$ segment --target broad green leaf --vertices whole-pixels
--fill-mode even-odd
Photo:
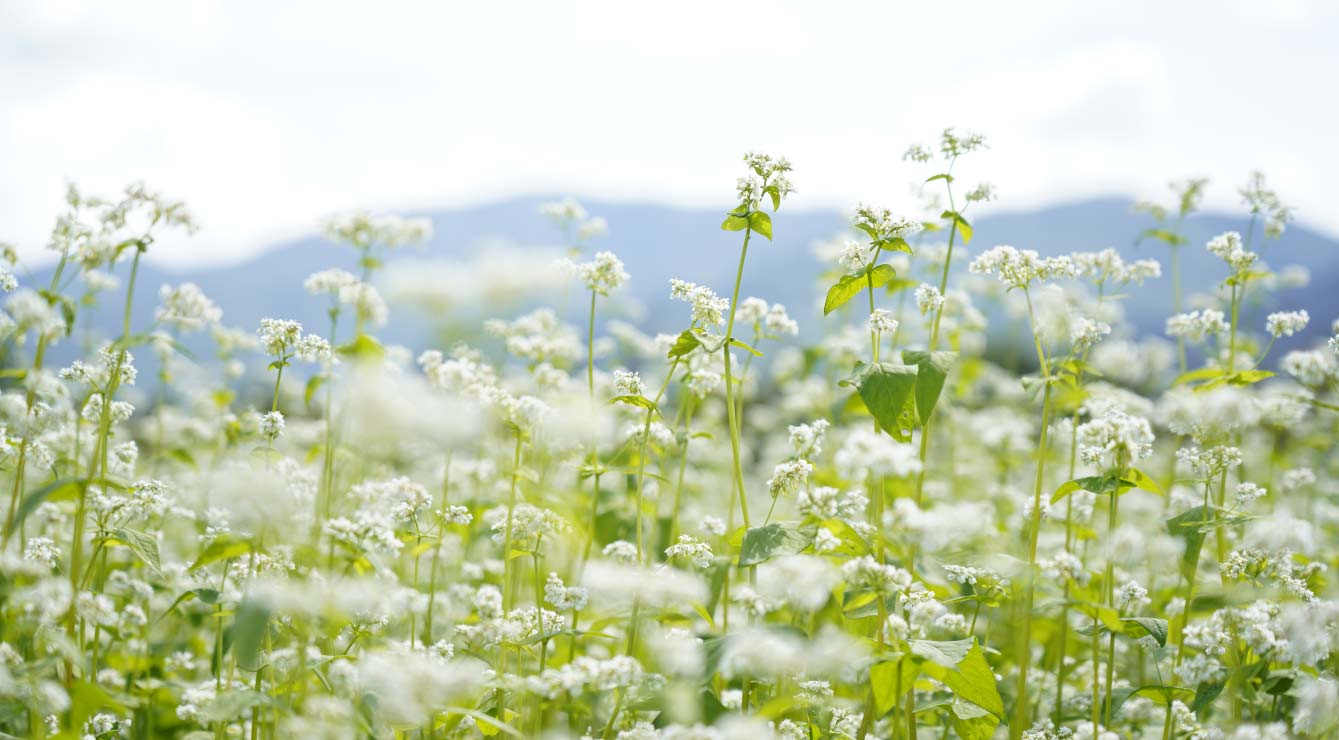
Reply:
[[[754,211],[748,215],[748,224],[753,230],[766,238],[770,241],[772,238],[772,224],[771,217],[766,213],[762,211]]]
[[[1126,472],[1125,479],[1132,483],[1138,488],[1156,494],[1161,495],[1163,492],[1156,482],[1148,475],[1139,469],[1132,468]]]
[[[757,357],[762,357],[764,353],[762,353],[748,344],[736,339],[730,339],[729,341],[730,345],[739,347],[744,350]]]
[[[83,483],[83,479],[67,478],[61,478],[52,481],[29,493],[22,500],[8,529],[9,534],[13,532],[27,517],[43,503],[47,501],[59,501],[76,499]]]
[[[1184,373],[1179,376],[1174,380],[1173,385],[1180,385],[1197,381],[1217,379],[1224,375],[1224,371],[1220,368],[1206,367]]]
[[[687,355],[702,345],[696,334],[690,330],[685,330],[678,337],[668,353],[668,358],[673,359]]]
[[[879,424],[880,428],[895,436],[895,431],[901,429],[900,418],[916,386],[917,370],[915,366],[881,363],[868,366],[858,384],[858,392],[866,407]]]
[[[147,533],[127,528],[116,531],[115,536],[117,540],[122,542],[144,562],[155,574],[162,575],[158,541],[156,537]]]
[[[217,561],[232,559],[251,552],[252,546],[249,541],[224,536],[216,539],[205,549],[191,566],[189,570],[193,571]]]
[[[1212,507],[1207,509],[1202,506],[1197,506],[1167,520],[1167,526],[1170,534],[1184,540],[1185,546],[1181,563],[1182,576],[1189,577],[1196,567],[1205,535],[1202,525],[1214,521],[1215,513]]]
[[[258,658],[267,628],[270,615],[270,608],[261,602],[247,599],[239,606],[232,630],[232,650],[239,666],[245,670],[253,671],[259,668]]]
[[[304,404],[309,410],[313,398],[316,392],[327,379],[327,376],[323,374],[317,374],[309,378],[306,384],[304,392]]]
[[[904,350],[902,354],[903,363],[917,366],[917,375],[914,394],[917,413],[922,425],[928,422],[943,388],[948,373],[956,361],[957,352],[930,352],[919,350]]]
[[[337,352],[343,356],[356,359],[378,360],[384,356],[385,350],[377,340],[365,334],[359,334],[355,339],[337,348]]]
[[[610,403],[619,403],[638,407],[646,409],[654,414],[658,414],[659,410],[655,403],[651,400],[639,395],[622,395],[611,399]]]
[[[1196,688],[1193,699],[1188,706],[1192,712],[1198,712],[1212,704],[1215,699],[1220,695],[1225,686],[1225,682],[1201,682]]]
[[[900,703],[900,697],[897,692],[901,688],[899,678],[901,661],[886,661],[872,665],[869,670],[869,677],[878,715],[882,716]]]
[[[816,533],[816,527],[812,525],[798,525],[782,523],[772,523],[764,526],[749,528],[745,533],[741,544],[738,565],[744,567],[755,565],[780,555],[787,555],[799,553],[811,544]]]
[[[955,701],[950,712],[950,722],[955,733],[960,740],[991,740],[1000,722],[1000,718],[978,706],[969,702]]]
[[[824,316],[829,314],[849,301],[871,285],[876,289],[889,283],[896,278],[896,271],[891,265],[881,264],[867,269],[843,275],[838,282],[829,288],[824,305]]]
[[[726,231],[741,231],[749,227],[749,222],[747,218],[732,211],[723,222],[721,228]]]
[[[952,220],[958,233],[962,235],[962,244],[968,244],[971,240],[973,233],[972,227],[968,221],[956,211],[946,210],[941,214],[941,218]]]
[[[911,642],[913,654],[921,655],[930,659],[921,669],[928,675],[949,687],[958,698],[979,706],[1002,720],[1006,714],[1003,701],[998,692],[994,673],[979,646],[970,638],[965,640],[951,641],[915,641]]]
[[[1165,647],[1168,634],[1168,620],[1155,618],[1133,617],[1119,620],[1125,625],[1124,633],[1128,636],[1138,639],[1146,635],[1152,636],[1160,647]]]

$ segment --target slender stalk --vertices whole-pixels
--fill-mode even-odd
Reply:
[[[743,272],[752,229],[746,228],[731,299],[725,335],[726,339],[722,349],[724,356],[724,377],[728,422],[732,456],[735,487],[738,492],[743,524],[747,529],[750,525],[747,498],[743,478],[740,448],[740,421],[735,412],[734,393],[734,383],[732,373],[730,341],[733,337],[733,330]]]

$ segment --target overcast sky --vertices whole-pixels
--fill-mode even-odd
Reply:
[[[136,178],[191,204],[205,228],[192,242],[155,255],[174,264],[235,259],[309,230],[324,214],[355,207],[413,212],[519,194],[568,192],[589,197],[729,207],[742,152],[753,148],[787,155],[795,162],[796,207],[848,206],[856,201],[909,205],[908,183],[923,172],[899,159],[909,143],[930,142],[946,124],[982,131],[993,148],[960,171],[994,182],[1002,198],[989,208],[1013,211],[1093,194],[1164,195],[1166,180],[1194,175],[1211,177],[1210,205],[1231,208],[1250,169],[1263,169],[1302,222],[1339,234],[1339,147],[1334,141],[1339,100],[1331,88],[1339,70],[1339,2],[1297,0],[1185,2],[728,2],[724,0],[420,3],[252,2],[0,1],[0,239],[20,244],[27,256],[39,252],[68,180],[104,193]]]

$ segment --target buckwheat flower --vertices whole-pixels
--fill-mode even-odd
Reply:
[[[866,589],[886,593],[900,593],[908,588],[912,581],[910,573],[896,566],[880,563],[869,555],[847,561],[842,567],[842,578],[848,586],[854,589]]]
[[[574,611],[580,611],[586,608],[589,598],[588,591],[581,587],[566,587],[556,572],[550,572],[546,580],[544,592],[545,601],[561,612]]]
[[[633,563],[637,560],[637,548],[635,544],[624,540],[617,540],[610,543],[603,548],[602,552],[604,556],[616,562],[628,564]]]
[[[290,320],[266,318],[261,320],[258,332],[262,348],[267,355],[280,356],[296,346],[302,335],[302,327],[300,323]]]
[[[59,557],[59,548],[51,538],[43,536],[29,538],[24,547],[23,558],[29,561],[40,563],[48,569],[54,567]]]
[[[207,325],[215,324],[222,319],[222,310],[200,290],[196,284],[187,282],[175,287],[163,285],[159,292],[161,304],[155,315],[156,320],[176,327],[184,331],[192,331]]]
[[[692,323],[704,326],[722,326],[725,322],[725,313],[729,308],[729,301],[718,296],[708,288],[678,279],[671,279],[671,299],[686,301],[692,306]]]
[[[898,442],[887,435],[862,428],[851,431],[832,460],[844,479],[860,484],[870,476],[878,477],[885,476],[905,477],[920,472],[921,466],[916,447],[910,444]]]
[[[1223,260],[1238,273],[1249,269],[1257,259],[1257,255],[1244,249],[1241,236],[1238,232],[1228,231],[1213,238],[1206,245],[1208,251]]]
[[[1234,508],[1246,508],[1267,494],[1267,490],[1253,483],[1247,482],[1237,484],[1234,501]]]
[[[749,297],[740,301],[736,314],[737,321],[747,324],[753,324],[761,321],[768,311],[769,305],[765,300],[755,297]]]
[[[1295,491],[1308,486],[1315,484],[1317,480],[1316,475],[1312,469],[1304,467],[1290,469],[1284,472],[1281,479],[1282,488],[1286,491]]]
[[[264,414],[260,419],[258,432],[264,437],[270,440],[276,440],[282,433],[285,426],[285,418],[283,414],[276,410]]]
[[[995,200],[997,195],[994,185],[988,182],[982,182],[966,193],[965,198],[968,203],[987,202]]]
[[[743,160],[752,174],[738,181],[738,190],[742,204],[746,205],[752,210],[756,209],[763,194],[772,195],[774,207],[795,191],[786,174],[794,169],[786,157],[773,157],[764,153],[749,152],[744,155]]]
[[[836,567],[825,558],[808,555],[791,555],[772,559],[758,567],[757,588],[762,596],[773,603],[784,605],[805,613],[812,613],[824,608],[831,596],[832,591],[841,581],[841,576]]]
[[[900,324],[896,319],[892,318],[892,314],[886,309],[876,308],[870,315],[868,320],[871,331],[883,333],[891,333],[895,331]]]
[[[869,501],[862,491],[855,490],[844,493],[833,487],[827,486],[819,486],[811,489],[807,488],[799,492],[796,504],[797,508],[802,514],[819,519],[841,519],[849,521],[859,521]]]
[[[1081,351],[1089,348],[1111,333],[1111,327],[1106,323],[1087,318],[1081,318],[1071,327],[1071,342],[1076,350]]]
[[[947,158],[952,159],[964,154],[986,148],[985,136],[969,130],[960,134],[952,127],[948,127],[942,133],[940,139],[940,152]]]
[[[1296,698],[1296,705],[1292,718],[1292,726],[1294,731],[1315,737],[1326,736],[1339,727],[1339,681],[1324,675],[1314,677],[1302,672],[1294,689],[1290,693]]]
[[[838,259],[841,264],[852,271],[857,271],[864,268],[872,256],[872,248],[866,244],[853,240],[847,240],[842,247]]]
[[[331,268],[314,273],[304,280],[303,287],[310,295],[328,295],[337,297],[344,288],[360,282],[356,276],[349,272],[338,268]]]
[[[798,322],[790,318],[784,305],[778,303],[771,305],[763,319],[762,324],[768,334],[775,337],[788,336],[797,336],[799,332]]]
[[[1198,342],[1209,336],[1213,336],[1227,332],[1230,328],[1225,318],[1224,312],[1214,309],[1204,309],[1173,315],[1166,320],[1165,333],[1171,336]]]
[[[970,263],[969,268],[973,274],[993,275],[1003,284],[1011,288],[1026,289],[1033,281],[1065,278],[1073,276],[1075,271],[1074,264],[1068,256],[1042,258],[1035,250],[1020,250],[1008,245],[999,245],[979,255]]]
[[[794,493],[806,484],[809,476],[813,470],[813,466],[805,459],[784,462],[777,465],[774,469],[772,477],[766,482],[770,494],[773,498]]]
[[[544,203],[539,206],[539,213],[560,223],[568,221],[584,221],[588,215],[586,209],[575,199],[571,197],[566,197],[558,201]]]
[[[374,215],[363,210],[328,218],[324,224],[325,235],[331,240],[345,242],[360,249],[366,249],[376,245],[395,247],[418,244],[432,237],[433,229],[431,221],[425,218],[404,218],[394,214]]]
[[[1177,459],[1188,464],[1205,478],[1210,478],[1242,465],[1243,455],[1239,448],[1221,445],[1212,447],[1190,447],[1178,449],[1176,453]]]
[[[867,234],[875,243],[898,238],[905,239],[922,231],[924,226],[920,221],[894,215],[889,209],[869,206],[861,202],[856,207],[852,225]]]
[[[826,432],[831,424],[825,419],[819,419],[809,424],[792,425],[788,427],[789,442],[796,457],[806,459],[815,457],[822,453],[822,445]]]
[[[638,373],[621,369],[615,371],[613,377],[613,382],[616,394],[620,396],[635,396],[640,397],[644,395],[645,387]]]
[[[904,153],[902,157],[904,161],[923,163],[930,161],[933,157],[933,153],[928,149],[921,145],[911,145]]]
[[[1148,591],[1135,581],[1131,580],[1123,584],[1117,591],[1115,595],[1115,600],[1120,610],[1135,610],[1150,602],[1148,598]]]
[[[678,541],[665,550],[666,559],[671,562],[682,561],[700,568],[705,567],[711,563],[713,554],[710,546],[687,534],[679,535]]]
[[[1055,580],[1068,580],[1081,585],[1086,584],[1090,577],[1089,573],[1084,569],[1081,561],[1075,556],[1070,553],[1061,551],[1051,558],[1039,560],[1038,565],[1042,572],[1049,578]]]
[[[1339,353],[1320,350],[1300,350],[1287,353],[1280,362],[1280,366],[1283,371],[1292,376],[1300,383],[1313,389],[1320,388],[1339,378]]]
[[[835,551],[842,544],[840,539],[836,537],[833,533],[824,527],[820,527],[817,531],[813,546],[815,552],[821,554]]]
[[[332,350],[328,341],[321,337],[311,334],[307,334],[302,336],[295,348],[295,354],[301,360],[309,362],[323,362],[329,360],[332,355]]]
[[[630,279],[630,275],[625,271],[623,263],[613,252],[602,251],[595,254],[593,260],[579,263],[567,261],[567,269],[584,283],[587,289],[601,295],[607,296],[612,291],[620,287]]]
[[[1266,321],[1266,329],[1272,337],[1289,337],[1304,329],[1309,321],[1309,313],[1303,309],[1298,311],[1275,312],[1268,315]]]
[[[716,536],[723,536],[726,530],[726,525],[720,518],[708,515],[703,517],[698,527],[703,533]]]
[[[915,299],[919,310],[922,315],[926,315],[934,311],[939,311],[944,305],[945,301],[944,297],[937,287],[926,283],[923,283],[915,289]]]

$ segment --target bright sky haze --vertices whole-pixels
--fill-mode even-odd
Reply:
[[[1339,149],[1332,141],[1339,99],[1323,90],[1339,67],[1339,4],[1301,0],[1194,2],[704,2],[644,3],[598,0],[568,3],[98,2],[40,0],[0,3],[0,238],[37,258],[68,179],[91,192],[110,193],[134,179],[189,203],[204,227],[189,245],[155,252],[159,262],[182,264],[237,260],[280,240],[308,233],[331,212],[360,207],[409,213],[539,193],[729,208],[742,154],[751,148],[786,155],[795,163],[793,208],[847,207],[859,200],[911,208],[910,185],[924,170],[900,160],[909,143],[932,143],[947,124],[985,133],[992,148],[963,169],[966,180],[991,180],[1001,196],[991,210],[1019,210],[1096,195],[1166,198],[1168,179],[1209,176],[1208,207],[1231,209],[1250,170],[1261,169],[1303,224],[1339,234]]]

